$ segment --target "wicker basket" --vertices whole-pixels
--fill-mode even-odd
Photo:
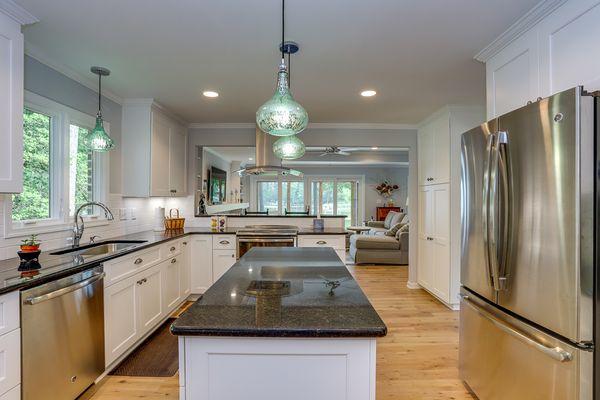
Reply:
[[[167,230],[172,230],[183,229],[185,220],[185,218],[180,218],[179,210],[177,209],[171,209],[169,212],[169,216],[165,218],[164,223],[166,231]],[[172,215],[175,210],[175,216]]]

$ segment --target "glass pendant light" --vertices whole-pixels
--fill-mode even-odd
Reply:
[[[285,25],[284,21],[285,9],[285,0],[282,0],[282,39],[280,48],[282,59],[279,67],[276,91],[272,98],[270,99],[259,108],[256,114],[256,122],[258,126],[263,132],[276,136],[290,136],[295,135],[303,131],[308,126],[308,115],[306,111],[299,103],[294,100],[289,88],[289,75],[284,56],[285,48],[284,43]]]
[[[102,76],[107,76],[110,74],[110,70],[102,67],[95,67],[91,67],[91,72],[98,75],[99,82],[98,103],[99,103],[97,116],[96,117],[96,124],[93,130],[84,138],[83,142],[84,146],[90,150],[98,152],[105,152],[114,148],[114,142],[106,132],[103,126],[103,121],[101,111],[101,80]]]
[[[273,145],[273,151],[275,155],[279,158],[283,160],[291,160],[296,159],[302,157],[305,153],[305,145],[296,135],[279,138]]]

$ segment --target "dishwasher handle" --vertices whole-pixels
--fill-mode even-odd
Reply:
[[[24,300],[24,304],[33,305],[55,298],[74,291],[94,283],[101,279],[105,277],[105,272],[100,272],[95,274],[89,278],[82,281],[76,283],[36,297],[30,297]]]

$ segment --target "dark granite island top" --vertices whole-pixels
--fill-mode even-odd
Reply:
[[[316,337],[377,337],[386,335],[387,328],[344,264],[340,260],[332,248],[253,248],[233,266],[195,303],[177,319],[171,327],[172,334],[184,336],[230,336],[311,338]]]

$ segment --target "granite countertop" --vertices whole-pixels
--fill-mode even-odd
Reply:
[[[232,267],[171,325],[171,332],[176,335],[195,336],[303,337],[378,337],[387,335],[387,328],[344,264],[339,259],[332,248],[253,248]]]
[[[175,231],[163,231],[159,232],[147,231],[109,238],[96,242],[98,243],[122,240],[139,240],[145,242],[134,244],[131,247],[119,252],[82,259],[74,252],[69,254],[55,255],[50,254],[66,249],[58,249],[41,252],[39,259],[41,268],[33,271],[18,271],[19,259],[15,257],[7,260],[0,260],[0,294],[35,286],[75,273],[94,267],[103,262],[152,246],[171,240],[194,234],[236,234],[237,228],[227,228],[222,231],[215,231],[207,227],[193,227]],[[314,235],[345,234],[343,229],[326,228],[322,231],[316,231],[312,229],[303,229],[298,235],[316,234]]]

